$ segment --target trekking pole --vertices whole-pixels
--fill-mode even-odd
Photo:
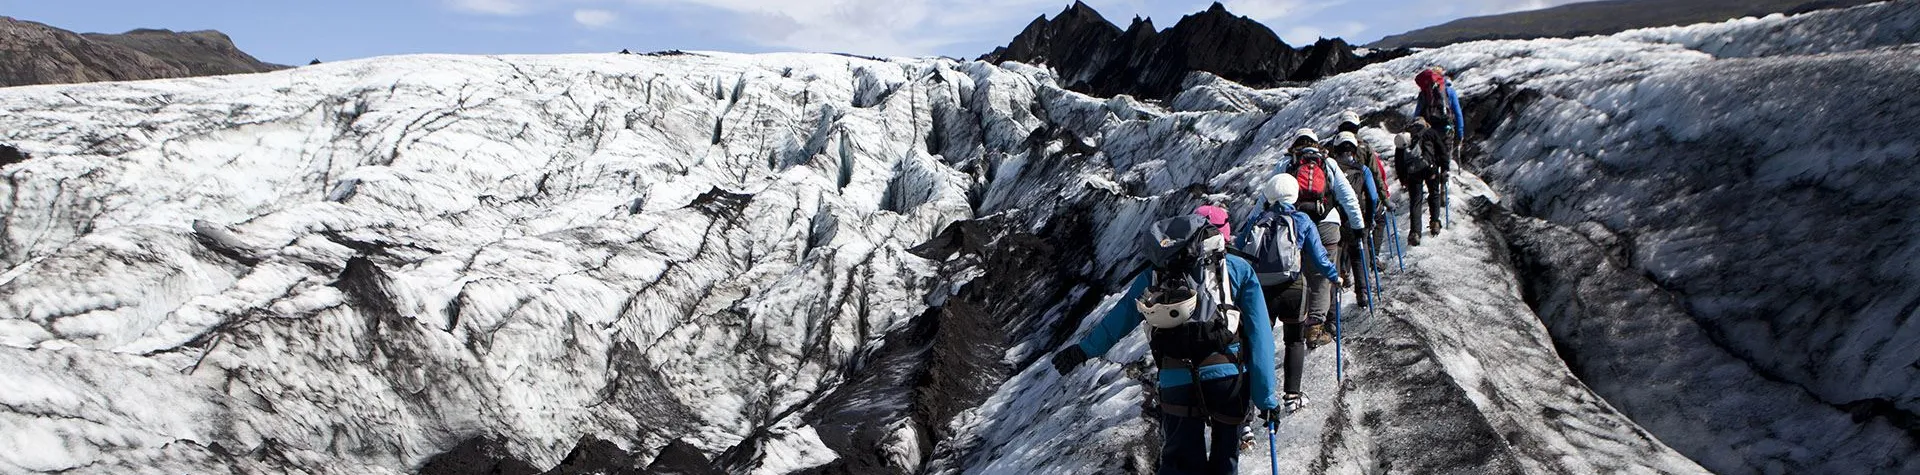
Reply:
[[[1363,257],[1367,259],[1368,267],[1372,270],[1373,284],[1370,288],[1372,295],[1372,303],[1377,305],[1381,290],[1382,283],[1381,270],[1374,260],[1377,256],[1377,241],[1374,237],[1372,232],[1367,233],[1368,249]],[[1370,306],[1369,313],[1373,310]]]
[[[1381,214],[1386,216],[1386,237],[1394,239],[1394,258],[1400,261],[1400,271],[1407,271],[1407,251],[1400,247],[1400,217],[1395,217],[1389,212],[1385,212]],[[1413,206],[1412,200],[1407,200],[1407,206]]]
[[[1341,307],[1338,290],[1336,288],[1332,295],[1333,311],[1335,318],[1334,324],[1336,348],[1336,387],[1338,386],[1338,382],[1343,379],[1343,357],[1341,327]]]
[[[1276,443],[1277,421],[1268,420],[1267,425],[1267,430],[1269,437],[1270,461],[1272,465],[1272,475],[1278,475],[1277,442]]]
[[[1370,283],[1365,290],[1365,296],[1369,298],[1371,303],[1367,309],[1368,316],[1373,316],[1373,307],[1378,305],[1378,291],[1379,281],[1376,268],[1372,264],[1368,247],[1373,241],[1370,235],[1361,243],[1357,243],[1360,247],[1362,273],[1360,277],[1363,283]],[[1357,293],[1360,288],[1356,287]]]

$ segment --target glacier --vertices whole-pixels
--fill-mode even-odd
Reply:
[[[1412,112],[1412,73],[1432,63],[1457,72],[1474,139],[1452,184],[1451,226],[1389,269],[1379,309],[1344,308],[1341,379],[1331,345],[1310,356],[1307,409],[1281,420],[1275,449],[1288,473],[1916,473],[1918,373],[1914,166],[1919,163],[1920,1],[1570,39],[1475,42],[1422,52],[1296,88],[1253,89],[1199,73],[1167,103],[1073,93],[1048,68],[939,59],[679,52],[640,55],[408,56],[330,63],[257,75],[0,89],[0,140],[31,155],[0,170],[0,443],[0,473],[618,473],[1150,473],[1157,455],[1153,379],[1142,334],[1066,376],[1041,362],[1114,304],[1142,223],[1216,198],[1242,219],[1252,210],[1250,186],[1277,163],[1280,141],[1301,125],[1329,131],[1344,108],[1382,119]],[[1241,470],[1266,471],[1268,444],[1258,436]],[[1362,136],[1377,148],[1391,149],[1390,135],[1371,127]]]

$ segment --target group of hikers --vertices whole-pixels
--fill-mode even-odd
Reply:
[[[1198,207],[1194,213],[1158,220],[1143,232],[1146,268],[1135,276],[1121,303],[1114,306],[1082,340],[1057,352],[1051,362],[1060,375],[1069,373],[1093,356],[1101,356],[1144,321],[1151,329],[1149,345],[1157,367],[1162,441],[1159,474],[1236,474],[1239,453],[1253,437],[1248,425],[1255,416],[1265,420],[1271,446],[1278,419],[1309,404],[1300,384],[1309,348],[1337,342],[1340,289],[1353,288],[1356,306],[1371,308],[1377,279],[1383,231],[1395,229],[1382,157],[1360,138],[1361,115],[1346,110],[1331,141],[1322,141],[1312,128],[1300,128],[1289,141],[1275,174],[1256,185],[1260,208],[1234,235],[1226,210],[1216,202]],[[1413,80],[1419,89],[1414,120],[1394,137],[1394,172],[1408,195],[1410,232],[1405,236],[1408,247],[1420,244],[1422,210],[1427,211],[1426,233],[1437,236],[1443,228],[1445,181],[1465,132],[1457,95],[1440,67],[1423,69]],[[1283,358],[1276,368],[1276,324]]]

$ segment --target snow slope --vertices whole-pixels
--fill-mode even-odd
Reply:
[[[0,89],[0,138],[36,157],[0,170],[0,382],[0,472],[524,472],[634,468],[739,473],[1138,473],[1152,470],[1158,444],[1142,336],[1064,377],[1043,361],[1114,303],[1141,224],[1222,193],[1238,217],[1251,211],[1245,188],[1273,167],[1281,140],[1302,125],[1329,130],[1339,110],[1411,112],[1413,72],[1433,62],[1459,72],[1480,140],[1454,185],[1453,227],[1409,253],[1377,313],[1346,309],[1345,379],[1335,384],[1331,347],[1313,353],[1308,385],[1316,403],[1282,422],[1280,449],[1289,471],[1317,473],[1904,473],[1914,471],[1912,293],[1912,134],[1920,1],[1579,39],[1471,43],[1422,53],[1294,89],[1261,91],[1199,76],[1168,105],[1064,92],[1050,72],[1021,65],[795,54],[694,54],[386,58],[220,78]],[[1244,470],[1265,469],[1264,440],[1243,458]],[[1874,238],[1834,246],[1828,233]]]

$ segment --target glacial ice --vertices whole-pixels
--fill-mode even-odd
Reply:
[[[591,437],[660,464],[671,446],[733,473],[1139,473],[1152,468],[1158,439],[1143,335],[1073,372],[1057,376],[1044,359],[1116,302],[1112,286],[1134,268],[1135,234],[1143,222],[1189,209],[1202,193],[1225,194],[1237,220],[1252,212],[1248,185],[1272,170],[1280,141],[1301,125],[1330,131],[1340,110],[1411,112],[1414,70],[1445,64],[1482,123],[1453,191],[1451,228],[1408,252],[1406,271],[1389,270],[1381,309],[1343,313],[1345,380],[1334,381],[1332,346],[1310,358],[1310,407],[1280,423],[1284,467],[1315,473],[1912,472],[1916,372],[1912,166],[1920,3],[1909,2],[1573,39],[1478,42],[1436,49],[1293,89],[1255,90],[1199,75],[1169,104],[1066,92],[1048,69],[1016,64],[805,54],[722,54],[385,57],[243,76],[0,89],[0,140],[33,154],[0,174],[0,445],[0,471],[410,473],[467,441],[498,440],[506,457],[542,470],[560,465]],[[1573,302],[1669,294],[1646,314]],[[1260,437],[1241,469],[1264,470],[1266,442]],[[1608,281],[1563,280],[1591,264]],[[1529,252],[1583,247],[1609,257]],[[1363,135],[1378,148],[1390,140],[1375,128]]]

